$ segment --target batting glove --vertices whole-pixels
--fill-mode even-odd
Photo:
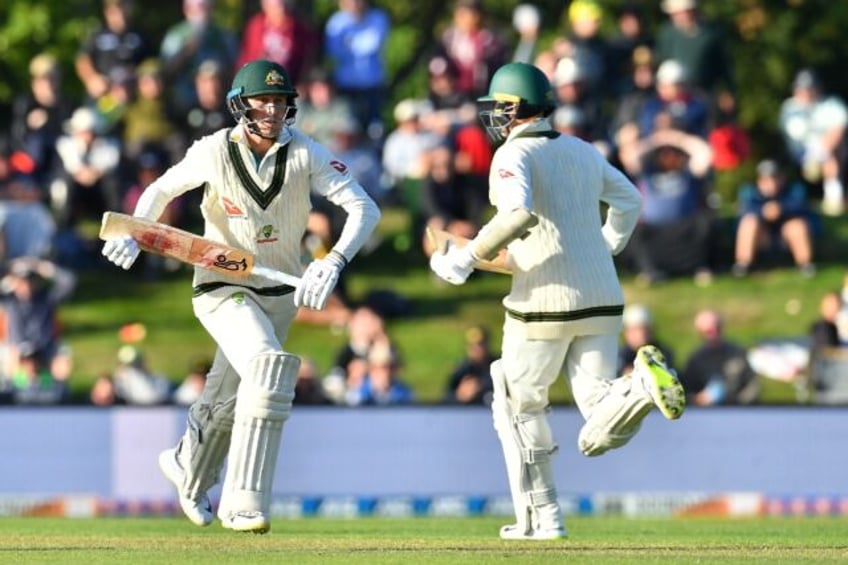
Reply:
[[[106,257],[109,261],[122,268],[128,270],[138,257],[140,250],[136,241],[130,237],[123,237],[121,238],[110,239],[105,242],[102,251],[102,255]]]
[[[430,268],[436,275],[447,282],[456,285],[463,285],[473,270],[476,259],[468,246],[461,247],[448,243],[448,247],[444,253],[434,253],[430,258]]]
[[[347,262],[340,253],[332,251],[322,259],[314,260],[308,265],[294,294],[294,303],[296,307],[304,306],[317,310],[322,310],[336,285],[341,271],[345,266]]]

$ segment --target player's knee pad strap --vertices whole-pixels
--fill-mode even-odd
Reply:
[[[637,433],[645,416],[650,412],[652,404],[646,396],[635,391],[631,391],[632,379],[628,375],[615,380],[605,396],[594,406],[578,437],[578,446],[583,455],[596,456],[624,445]]]

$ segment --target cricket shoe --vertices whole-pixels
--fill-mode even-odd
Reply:
[[[248,532],[256,534],[266,534],[270,529],[270,523],[268,517],[264,513],[256,511],[238,511],[230,514],[222,519],[222,526],[227,529],[242,532]]]
[[[195,499],[189,498],[183,495],[182,488],[184,481],[185,473],[177,458],[177,451],[174,447],[161,452],[158,459],[159,467],[165,476],[177,489],[178,497],[181,508],[188,519],[193,523],[199,526],[207,526],[212,523],[214,517],[210,500],[206,493],[202,493]]]
[[[670,420],[678,419],[683,414],[685,407],[685,392],[674,370],[667,367],[664,356],[658,348],[652,345],[647,345],[639,348],[636,357],[634,374],[638,375],[645,389],[654,404],[665,417]]]
[[[499,535],[500,539],[507,540],[550,540],[566,538],[567,534],[565,528],[561,526],[552,528],[528,529],[517,524],[501,526]]]

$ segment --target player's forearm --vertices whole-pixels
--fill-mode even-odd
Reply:
[[[332,250],[342,255],[349,262],[367,241],[376,227],[381,217],[381,213],[377,205],[370,197],[366,196],[347,202],[342,206],[347,214],[347,218],[339,238]]]

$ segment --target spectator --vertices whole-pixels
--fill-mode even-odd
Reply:
[[[300,366],[298,370],[297,379],[295,386],[295,394],[293,403],[300,405],[323,405],[332,404],[332,402],[324,393],[321,382],[318,377],[317,370],[314,363],[310,358],[302,357]]]
[[[640,136],[645,137],[657,129],[659,120],[670,119],[671,125],[675,128],[704,139],[708,138],[710,113],[708,103],[690,88],[687,68],[675,60],[666,60],[657,68],[655,80],[655,94],[645,101],[639,118]]]
[[[297,120],[300,129],[323,144],[331,146],[333,142],[333,131],[336,124],[343,121],[348,122],[355,117],[349,101],[345,98],[338,96],[327,72],[319,68],[313,68],[306,76],[303,90],[304,94],[303,100],[299,102]]]
[[[554,43],[554,49],[560,59],[565,58],[571,59],[579,66],[583,73],[583,80],[588,95],[601,98],[607,94],[609,66],[609,47],[605,38],[601,35],[600,31],[604,13],[600,4],[595,0],[574,0],[568,6],[568,28],[565,37]]]
[[[197,101],[185,111],[182,132],[184,138],[189,144],[226,126],[230,122],[231,116],[227,107],[225,95],[228,82],[225,78],[225,71],[215,60],[206,60],[199,66],[194,77],[194,90],[196,94]]]
[[[16,375],[19,380],[19,388],[27,389],[34,385],[40,391],[47,380],[55,381],[54,389],[66,389],[65,384],[71,373],[71,354],[69,349],[63,345],[61,339],[59,313],[60,305],[72,295],[76,285],[76,277],[72,272],[44,259],[32,257],[21,257],[10,262],[7,273],[0,282],[0,286],[5,294],[3,305],[7,317],[8,329],[8,361],[7,374]]]
[[[205,358],[201,358],[191,363],[188,373],[180,385],[174,391],[172,397],[173,402],[182,406],[189,406],[199,399],[205,385],[207,375],[210,370],[212,365],[212,360]]]
[[[183,109],[195,106],[198,102],[194,79],[203,63],[209,61],[214,61],[221,70],[227,69],[227,74],[221,80],[228,85],[231,78],[230,70],[235,66],[238,47],[235,35],[217,24],[213,18],[214,0],[182,0],[182,4],[184,19],[168,28],[161,44],[159,55],[162,65],[162,73],[176,107]]]
[[[690,79],[691,85],[712,99],[724,96],[735,96],[735,79],[733,75],[733,65],[727,49],[728,43],[723,30],[716,24],[706,19],[699,13],[697,0],[662,0],[662,9],[670,19],[662,24],[657,34],[656,47],[657,59],[661,63],[667,60],[676,60],[682,65]]]
[[[402,379],[399,372],[401,364],[396,352],[388,339],[381,339],[372,344],[367,357],[367,367],[365,376],[358,385],[348,388],[346,396],[346,403],[351,406],[411,404],[414,400],[414,394],[412,390]]]
[[[260,0],[260,11],[249,18],[245,26],[238,58],[237,69],[252,60],[263,59],[272,60],[286,68],[292,81],[296,86],[308,74],[315,62],[315,56],[319,49],[320,39],[318,35],[308,22],[297,14],[294,0]]]
[[[512,61],[515,62],[533,63],[538,53],[538,48],[539,34],[541,22],[541,15],[539,10],[535,5],[524,3],[516,6],[513,11],[512,16],[512,25],[518,36],[513,52]]]
[[[121,195],[119,169],[122,148],[119,140],[102,134],[100,117],[88,107],[80,107],[74,111],[71,118],[66,124],[66,133],[57,140],[57,149],[61,163],[61,168],[56,179],[51,185],[50,199],[61,228],[74,227],[82,219],[99,219],[104,211],[121,209]]]
[[[118,396],[115,388],[115,384],[111,376],[107,373],[98,377],[95,381],[89,393],[89,400],[92,405],[103,407],[125,404],[124,400]]]
[[[153,54],[148,37],[132,25],[132,0],[103,0],[103,22],[99,28],[92,33],[81,47],[75,61],[76,72],[82,82],[89,97],[93,100],[100,98],[109,88],[111,71],[117,67],[133,69],[145,59]]]
[[[464,358],[455,366],[449,377],[444,397],[444,402],[462,404],[490,404],[493,388],[490,365],[498,356],[491,348],[489,332],[485,328],[478,326],[473,326],[465,331],[465,340],[466,350]]]
[[[457,70],[457,90],[473,98],[477,97],[485,93],[491,76],[495,69],[507,62],[509,55],[506,43],[498,33],[484,22],[483,4],[481,0],[456,0],[453,10],[452,22],[443,32],[440,39],[440,51]]]
[[[427,163],[427,153],[439,143],[441,137],[428,130],[423,129],[420,118],[422,114],[427,112],[428,103],[419,100],[409,99],[403,99],[395,106],[393,114],[396,124],[396,128],[388,134],[384,144],[382,160],[384,169],[390,178],[392,187],[399,187],[408,179],[419,181],[426,175]]]
[[[702,286],[711,283],[714,236],[714,220],[712,212],[706,206],[707,179],[712,158],[711,150],[707,142],[701,138],[673,129],[662,129],[633,145],[621,147],[620,156],[626,171],[634,178],[643,198],[641,217],[628,245],[627,254],[633,261],[639,274],[638,280],[646,285],[657,282],[671,275],[694,274],[696,284]]]
[[[757,178],[755,183],[743,185],[739,190],[738,203],[738,222],[735,247],[735,262],[732,269],[733,274],[738,277],[746,276],[750,270],[759,249],[776,247],[783,242],[788,248],[803,277],[809,278],[815,275],[815,266],[812,261],[813,252],[812,213],[808,205],[805,186],[799,182],[789,183],[776,160],[766,159],[758,164],[756,170]]]
[[[630,84],[627,91],[619,98],[616,111],[611,124],[610,135],[617,148],[626,146],[637,141],[641,134],[639,125],[639,121],[644,111],[645,103],[654,97],[655,91],[653,60],[653,54],[651,50],[643,46],[634,50],[630,63],[631,73]]]
[[[359,386],[367,373],[367,361],[369,352],[375,342],[389,340],[386,332],[384,318],[373,309],[363,304],[354,309],[347,324],[348,342],[336,353],[333,366],[324,380],[325,389],[330,391],[331,397],[335,402],[343,403],[345,390]]]
[[[422,113],[421,120],[423,128],[445,139],[449,138],[456,129],[469,125],[476,125],[477,121],[476,106],[472,98],[466,93],[458,90],[458,68],[446,57],[440,55],[432,58],[428,64],[428,76],[427,99],[429,103],[430,111]]]
[[[106,92],[96,99],[93,107],[97,112],[100,118],[101,133],[119,138],[123,137],[125,124],[124,120],[127,109],[136,98],[137,92],[136,68],[119,66],[110,70],[108,77],[109,83]]]
[[[136,159],[145,147],[156,146],[166,151],[170,155],[169,162],[177,162],[184,150],[184,143],[177,125],[176,113],[171,105],[169,98],[165,96],[165,87],[159,59],[147,59],[137,67],[138,95],[127,107],[123,117],[124,124],[123,133],[123,155],[130,159]]]
[[[637,50],[650,53],[653,51],[654,41],[645,24],[643,10],[638,4],[630,3],[624,5],[618,12],[616,22],[617,27],[615,33],[608,42],[608,52],[610,93],[617,99],[633,91],[635,87],[633,83],[633,63]]]
[[[843,342],[840,336],[839,326],[841,322],[840,313],[844,307],[839,291],[828,291],[821,297],[819,307],[819,317],[812,324],[809,331],[811,351],[816,352],[825,352],[829,349],[846,346],[848,343]]]
[[[339,0],[339,10],[331,15],[325,27],[325,53],[333,65],[333,81],[339,95],[347,99],[362,130],[372,140],[381,140],[383,133],[381,116],[385,94],[387,76],[383,58],[383,52],[391,26],[388,14],[381,8],[370,6],[369,0]]]
[[[821,182],[823,191],[822,210],[826,215],[837,216],[844,212],[845,202],[845,193],[842,180],[843,166],[846,157],[845,130],[848,123],[848,110],[844,101],[836,95],[826,95],[816,73],[809,69],[802,69],[794,79],[792,96],[783,101],[780,110],[780,129],[784,137],[787,148],[794,162],[800,167],[803,177],[807,182],[815,184]]]
[[[553,83],[559,106],[577,109],[582,117],[581,133],[579,137],[602,148],[606,146],[607,139],[608,125],[605,120],[599,98],[591,94],[586,69],[577,60],[570,57],[564,57],[559,60],[554,74]],[[609,151],[601,150],[605,154]]]
[[[377,203],[383,203],[386,197],[386,188],[383,184],[382,166],[379,155],[372,145],[363,139],[359,123],[354,119],[350,118],[333,124],[333,140],[330,146],[340,162],[349,169],[350,173]]]
[[[452,149],[446,145],[440,145],[429,152],[428,174],[423,183],[421,195],[422,213],[428,227],[447,231],[455,235],[467,238],[473,237],[479,228],[479,222],[472,217],[465,203],[460,182],[457,178]],[[422,244],[425,254],[429,256],[432,252],[432,242],[424,237]]]
[[[51,372],[43,357],[32,344],[27,342],[17,347],[17,358],[11,376],[11,382],[14,402],[18,404],[55,404],[64,400],[67,395],[67,387],[65,379],[57,379]]]
[[[31,79],[29,91],[16,96],[13,102],[10,129],[14,149],[23,150],[33,161],[33,178],[39,184],[45,184],[57,160],[55,149],[56,141],[61,134],[64,121],[70,117],[71,109],[70,98],[63,90],[62,76],[56,58],[49,54],[42,53],[30,59],[29,70]]]
[[[685,366],[681,380],[687,395],[687,403],[698,406],[731,405],[746,405],[758,402],[760,393],[760,383],[748,362],[745,348],[725,338],[722,316],[716,310],[706,309],[697,312],[694,321],[694,326],[702,342],[690,356]]]
[[[628,375],[632,373],[636,354],[640,347],[651,344],[657,347],[664,356],[667,366],[674,366],[675,357],[672,349],[658,340],[655,334],[653,317],[648,307],[642,304],[634,303],[625,306],[622,319],[623,329],[623,341],[619,348],[618,357],[618,376]]]
[[[53,218],[49,210],[43,202],[44,196],[32,177],[33,163],[25,153],[12,151],[10,144],[4,139],[0,138],[0,262],[5,264],[12,259],[29,256],[45,258],[53,253],[56,228]]]
[[[172,386],[170,382],[165,376],[152,372],[149,368],[140,349],[136,346],[130,345],[124,345],[119,348],[117,358],[119,363],[112,374],[116,395],[123,399],[129,405],[157,405],[167,403],[172,395]]]

